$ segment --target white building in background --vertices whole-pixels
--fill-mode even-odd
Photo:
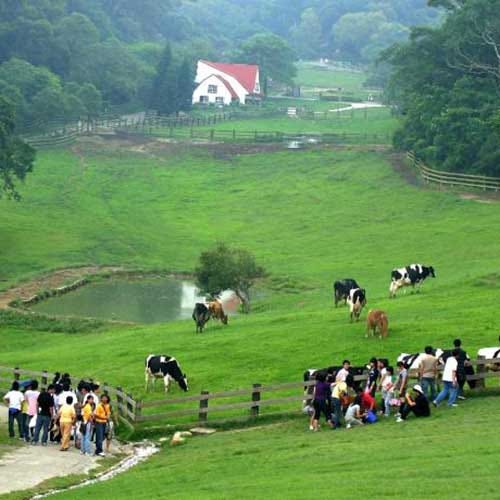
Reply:
[[[245,104],[249,101],[257,100],[261,98],[261,91],[259,77],[259,69],[258,65],[240,64],[218,63],[201,60],[197,62],[197,71],[195,81],[197,85],[194,91],[192,100],[193,104],[213,104],[228,105],[234,102]]]

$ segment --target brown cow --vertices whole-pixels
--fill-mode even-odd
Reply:
[[[221,320],[223,324],[227,324],[228,322],[228,317],[224,312],[221,302],[217,300],[212,301],[208,302],[208,307],[210,314],[212,318]]]
[[[388,320],[387,316],[385,312],[380,310],[370,310],[367,316],[367,324],[366,337],[368,337],[371,330],[373,337],[376,333],[377,327],[379,331],[379,338],[387,337],[388,331]]]

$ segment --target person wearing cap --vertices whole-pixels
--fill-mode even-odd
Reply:
[[[423,391],[422,387],[418,383],[411,388],[413,389],[412,393],[408,392],[405,397],[405,402],[401,409],[400,414],[397,418],[397,422],[401,422],[405,420],[411,412],[417,417],[430,417],[430,408],[429,403]]]
[[[444,387],[433,402],[433,405],[437,407],[440,402],[448,396],[448,406],[451,407],[457,406],[455,403],[458,392],[458,380],[457,375],[458,359],[460,352],[458,349],[454,349],[451,356],[446,361],[443,373],[442,379]]]

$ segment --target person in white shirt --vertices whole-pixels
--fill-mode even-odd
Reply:
[[[350,362],[349,360],[344,360],[343,363],[343,367],[337,372],[335,380],[336,383],[341,382],[346,382],[346,380],[349,374]]]
[[[18,425],[19,438],[23,439],[22,421],[22,417],[21,406],[25,398],[23,393],[19,391],[19,384],[17,381],[13,381],[11,389],[4,397],[5,404],[8,405],[8,425],[9,435],[11,438],[15,437],[14,428],[14,420],[16,420]]]
[[[455,403],[458,393],[458,382],[457,378],[458,358],[461,352],[457,349],[454,349],[451,356],[446,361],[443,373],[442,379],[444,387],[433,402],[433,405],[437,407],[442,400],[444,400],[448,395],[448,406],[451,407],[457,406]]]
[[[62,407],[66,403],[68,395],[69,396],[71,396],[73,401],[72,406],[74,407],[75,403],[77,403],[77,398],[75,392],[70,389],[70,385],[68,383],[64,383],[66,384],[63,384],[63,391],[57,396],[58,398],[58,407]]]
[[[365,415],[365,413],[361,411],[361,399],[358,395],[355,400],[349,406],[347,410],[345,415],[346,429],[350,429],[354,425],[363,425],[362,419]]]

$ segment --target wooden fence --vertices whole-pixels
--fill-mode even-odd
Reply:
[[[178,424],[197,422],[201,424],[208,423],[210,414],[210,423],[229,421],[246,420],[263,416],[294,414],[300,414],[303,402],[309,398],[304,389],[314,386],[314,381],[307,382],[293,382],[269,385],[254,383],[251,387],[212,393],[203,389],[200,394],[177,397],[173,395],[166,398],[143,401],[137,399],[120,387],[113,387],[106,383],[101,384],[101,390],[110,395],[119,416],[128,425],[159,421]],[[467,376],[468,381],[476,381],[476,389],[485,389],[486,380],[492,378],[500,378],[500,358],[489,359],[479,358],[471,360],[471,364],[476,367],[476,374]],[[23,377],[40,379],[42,388],[49,383],[55,375],[46,371],[35,371],[0,366],[0,387],[8,388],[13,380],[18,380]],[[355,381],[363,385],[367,378],[367,372],[354,377]],[[410,379],[417,380],[417,372],[410,371]],[[81,380],[74,376],[73,380]]]
[[[138,126],[119,130],[115,133],[125,135],[148,135],[158,137],[165,137],[182,140],[200,140],[214,142],[273,143],[297,143],[291,147],[299,149],[309,144],[323,143],[328,144],[388,144],[392,136],[388,133],[348,133],[344,132],[334,133],[288,133],[280,131],[252,130],[244,130],[230,129],[226,130],[201,128],[200,129],[190,128],[144,128]]]
[[[436,170],[425,165],[412,151],[407,152],[407,157],[412,163],[414,167],[418,169],[423,180],[428,183],[435,183],[441,186],[456,186],[486,190],[492,190],[496,192],[500,190],[500,178],[478,175],[455,173]]]

